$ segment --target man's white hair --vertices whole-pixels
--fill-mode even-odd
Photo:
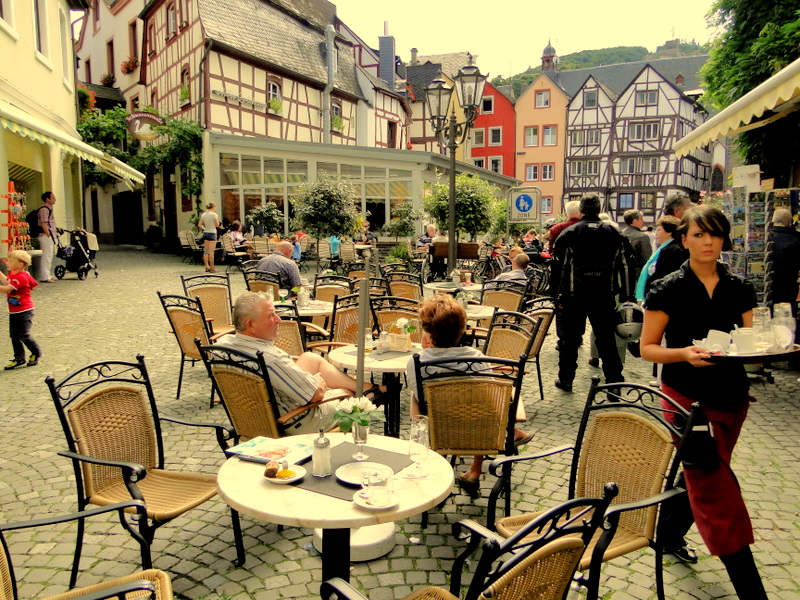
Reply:
[[[565,213],[568,218],[580,218],[580,200],[569,200],[565,205]]]

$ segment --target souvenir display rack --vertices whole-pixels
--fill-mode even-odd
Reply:
[[[8,192],[1,196],[4,200],[4,207],[0,212],[5,213],[8,217],[2,225],[7,230],[7,234],[3,237],[2,242],[6,247],[5,255],[14,250],[24,250],[28,251],[32,250],[29,228],[26,218],[27,213],[25,193],[17,192],[13,181],[9,181],[7,187]]]
[[[724,194],[722,210],[731,220],[731,237],[733,246],[731,251],[723,253],[722,260],[729,265],[731,271],[744,277],[754,285],[759,303],[763,303],[766,289],[766,250],[771,237],[771,221],[773,209],[772,197],[768,198],[764,192],[747,193],[746,187],[733,187],[731,192]]]

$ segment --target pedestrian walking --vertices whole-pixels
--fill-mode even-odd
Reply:
[[[10,370],[25,366],[33,366],[37,365],[42,352],[38,344],[31,335],[31,331],[34,313],[34,304],[30,293],[39,283],[26,271],[31,263],[31,257],[27,252],[20,250],[14,250],[7,256],[7,263],[9,271],[8,276],[0,272],[0,292],[6,293],[9,312],[9,331],[13,349],[14,357],[4,369]],[[29,350],[30,355],[26,363],[25,356],[25,346]]]

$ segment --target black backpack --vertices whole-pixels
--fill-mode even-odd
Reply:
[[[39,224],[39,219],[38,214],[40,209],[48,207],[43,206],[38,209],[31,210],[26,217],[26,220],[29,226],[29,233],[28,235],[32,238],[36,238],[43,232]]]

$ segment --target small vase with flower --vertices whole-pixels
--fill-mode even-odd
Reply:
[[[359,448],[352,458],[357,461],[363,461],[370,457],[362,450],[366,444],[370,423],[374,421],[385,421],[385,414],[378,410],[369,398],[362,396],[344,399],[338,402],[334,416],[342,432],[347,433],[352,432],[354,444]]]

